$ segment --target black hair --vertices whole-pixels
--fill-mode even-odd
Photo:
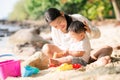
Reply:
[[[45,13],[45,18],[46,22],[50,23],[51,22],[57,18],[57,17],[61,16],[61,14],[59,10],[55,8],[49,8]]]
[[[68,33],[68,29],[70,25],[72,22],[72,18],[66,14],[65,13],[65,17],[67,22],[67,26],[66,30]]]
[[[85,26],[87,25],[84,25],[84,23],[80,21],[73,21],[70,25],[68,29],[68,31],[72,31],[76,33],[79,33],[87,31],[86,30]]]
[[[50,8],[45,12],[45,16],[44,14],[46,22],[49,23],[56,19],[57,17],[61,16],[60,10],[59,10],[55,8]],[[66,30],[68,33],[68,29],[72,21],[72,18],[66,14],[64,14],[65,18],[67,22],[67,26]]]

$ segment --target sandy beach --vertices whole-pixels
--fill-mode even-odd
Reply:
[[[76,70],[59,71],[56,70],[56,68],[51,68],[44,70],[39,70],[41,71],[37,74],[30,77],[8,77],[7,80],[120,80],[120,61],[115,61],[110,63],[105,66],[99,67],[95,67],[89,68],[92,67],[88,65],[88,67],[83,68]],[[117,25],[113,23],[109,24],[105,24],[96,26],[100,29],[101,33],[101,37],[98,39],[92,39],[90,40],[91,44],[91,47],[94,49],[96,49],[106,45],[112,46],[113,48],[112,58],[113,57],[115,57],[120,58],[120,50],[115,48],[118,46],[120,46],[120,25]],[[7,43],[7,37],[5,40],[5,37],[2,43],[2,39],[0,42],[0,54],[3,53],[7,53],[12,52],[12,46],[6,47],[3,43]]]

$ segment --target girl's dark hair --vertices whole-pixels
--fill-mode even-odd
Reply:
[[[57,18],[57,17],[61,16],[61,14],[59,10],[55,8],[49,8],[45,13],[45,18],[46,22],[50,23],[51,22]]]
[[[87,31],[86,30],[85,26],[87,26],[82,23],[84,22],[78,21],[73,21],[70,25],[68,29],[68,31],[72,31],[76,33],[79,33]]]

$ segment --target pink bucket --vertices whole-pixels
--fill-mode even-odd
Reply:
[[[15,77],[21,76],[21,72],[20,61],[18,60],[9,60],[1,62],[0,63],[0,80],[5,80],[8,76]]]

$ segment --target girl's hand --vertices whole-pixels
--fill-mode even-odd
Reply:
[[[69,51],[67,50],[65,51],[63,51],[63,55],[65,56],[69,55]]]
[[[60,58],[68,55],[68,51],[63,51],[58,53],[56,52],[54,53],[53,58]]]

